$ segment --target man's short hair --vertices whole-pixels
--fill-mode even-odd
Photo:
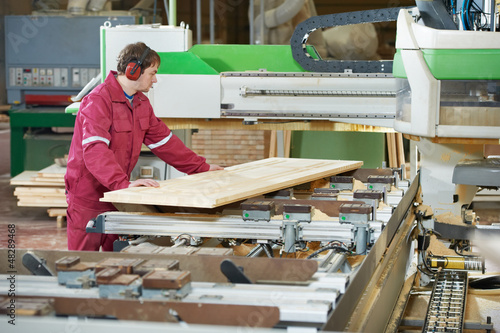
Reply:
[[[127,45],[119,54],[117,60],[118,61],[117,68],[118,74],[125,74],[127,66],[131,61],[138,61],[141,57],[147,47],[145,43],[141,42],[131,44]],[[142,64],[141,75],[144,71],[144,70],[156,64],[159,66],[160,64],[160,58],[156,51],[150,49]]]

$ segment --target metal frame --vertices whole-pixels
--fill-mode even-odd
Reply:
[[[265,240],[279,240],[283,238],[283,220],[259,221],[246,221],[238,217],[231,218],[195,217],[178,217],[154,215],[141,215],[113,212],[100,214],[92,225],[87,227],[87,232],[93,232],[111,234],[167,236],[176,237],[182,234],[188,234],[193,237],[230,238],[235,238]],[[300,223],[302,241],[321,241],[328,242],[334,240],[339,240],[343,242],[350,242],[352,238],[352,226],[348,224],[342,224],[337,221],[313,221],[309,223]],[[375,221],[370,221],[370,226],[374,231],[375,239],[379,236],[382,230],[383,222]]]
[[[342,331],[349,330],[382,332],[386,327],[403,285],[411,247],[410,235],[414,221],[414,216],[409,212],[420,186],[419,174],[417,175],[380,236],[354,277],[328,322],[322,329],[333,331]]]

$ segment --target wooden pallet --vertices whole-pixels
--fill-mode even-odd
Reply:
[[[65,228],[66,226],[66,219],[67,213],[66,209],[62,208],[50,208],[46,210],[50,218],[51,217],[56,217],[57,225],[58,228]]]
[[[271,158],[233,166],[220,171],[208,172],[159,182],[161,186],[157,188],[143,187],[129,188],[105,193],[101,201],[129,204],[156,205],[189,207],[212,208],[289,187],[348,171],[356,169],[362,166],[363,162],[357,161],[323,160],[283,158]]]

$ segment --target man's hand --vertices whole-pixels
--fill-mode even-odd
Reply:
[[[137,187],[141,186],[150,187],[159,187],[160,185],[157,181],[150,179],[138,179],[130,183],[129,187]]]
[[[224,170],[224,168],[220,166],[215,164],[211,164],[209,170],[209,171]]]

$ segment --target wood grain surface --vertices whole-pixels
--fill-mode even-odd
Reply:
[[[161,181],[159,188],[143,187],[129,188],[105,193],[101,201],[118,203],[157,205],[208,208],[212,208],[289,187],[359,168],[364,163],[359,161],[325,160],[314,159],[270,158],[229,167],[223,170],[202,173],[169,180]]]

